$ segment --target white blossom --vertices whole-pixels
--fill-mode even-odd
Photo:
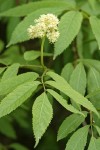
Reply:
[[[40,16],[38,20],[37,18],[35,21],[35,23],[44,23],[45,24],[47,29],[51,28],[56,29],[57,29],[57,25],[59,24],[59,21],[57,17],[53,14],[48,14],[46,15],[44,14]]]
[[[57,40],[60,34],[59,31],[55,31],[55,30],[51,32],[49,32],[47,33],[47,37],[51,43],[55,43]]]
[[[35,19],[35,23],[34,27],[33,25],[29,25],[31,26],[27,29],[29,37],[32,39],[37,38],[42,38],[46,36],[49,40],[49,42],[53,43],[56,42],[60,34],[59,35],[58,27],[59,21],[57,17],[53,14],[48,14],[46,15],[44,14],[40,16],[39,19]]]

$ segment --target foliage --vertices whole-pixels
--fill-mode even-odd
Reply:
[[[69,150],[99,150],[100,144],[100,1],[94,0],[93,1],[89,0],[43,0],[39,1],[31,0],[23,1],[25,0],[5,0],[7,1],[0,0],[0,29],[1,27],[0,36],[0,150],[8,150],[12,149],[19,150],[28,150],[33,149],[42,150],[58,150],[62,149]],[[30,40],[27,31],[30,25],[34,25],[34,20],[39,18],[41,15],[51,13],[55,15],[59,18],[59,23],[58,28],[60,35],[54,44],[50,43],[47,38]]]

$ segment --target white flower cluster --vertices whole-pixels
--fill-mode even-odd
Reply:
[[[44,14],[40,16],[38,20],[37,18],[34,22],[37,24],[33,26],[34,25],[30,25],[30,26],[27,31],[28,31],[29,36],[31,39],[38,38],[42,38],[46,36],[49,40],[52,44],[53,43],[56,42],[60,34],[58,30],[58,26],[59,22],[58,18],[53,14],[48,14],[46,15]]]

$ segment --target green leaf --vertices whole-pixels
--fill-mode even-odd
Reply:
[[[68,142],[66,146],[66,149],[64,150],[74,150],[72,149],[77,150],[84,150],[85,144],[86,146],[87,137],[89,126],[84,126],[86,127],[83,127],[77,130],[71,137]]]
[[[15,77],[9,78],[0,82],[0,95],[4,95],[10,93],[12,91],[18,86],[24,83],[29,81],[33,81],[37,79],[38,75],[37,73],[33,72],[27,72],[29,73],[24,73],[19,75]]]
[[[28,29],[30,25],[34,25],[35,24],[34,21],[35,19],[39,18],[41,14],[45,14],[49,13],[47,12],[52,13],[56,15],[58,15],[64,10],[61,8],[55,8],[57,9],[53,8],[45,8],[37,10],[30,14],[26,17],[25,18],[24,20],[19,23],[13,32],[11,37],[10,41],[7,46],[9,46],[13,44],[17,44],[16,43],[25,41],[30,39],[28,35],[27,30]]]
[[[10,144],[9,146],[11,149],[18,150],[29,150],[29,149],[22,145],[18,143],[12,143],[14,144]]]
[[[62,92],[66,95],[67,95],[71,98],[77,103],[92,111],[98,115],[99,116],[98,112],[97,111],[90,101],[88,101],[88,99],[83,96],[72,88],[67,82],[68,81],[64,81],[66,80],[57,74],[53,72],[49,71],[48,73],[47,71],[47,75],[54,79],[56,81],[46,81],[46,84],[48,84],[54,87]]]
[[[30,50],[32,51],[28,51],[24,53],[24,59],[27,61],[31,61],[36,59],[41,56],[41,52],[39,51]],[[43,55],[46,56],[53,56],[53,54],[51,53],[45,53],[45,51]]]
[[[0,74],[7,68],[5,67],[0,67]]]
[[[84,67],[81,63],[79,64],[78,64],[72,73],[70,79],[69,83],[73,89],[77,91],[83,95],[85,94],[86,84],[86,75]],[[79,109],[81,107],[78,105],[74,102],[72,101],[74,100],[71,100],[73,105],[74,106]]]
[[[25,129],[26,128],[30,128],[30,125],[28,121],[27,120],[29,116],[28,111],[30,108],[30,106],[26,104],[29,104],[27,103],[25,104],[24,104],[19,108],[14,111],[11,115],[18,124],[20,124],[20,127]],[[36,93],[33,93],[33,97],[35,94]],[[30,103],[31,103],[31,102],[30,101]],[[16,116],[16,114],[17,114],[17,115]],[[19,116],[20,116],[20,117],[19,118]]]
[[[87,95],[86,98],[90,98],[96,96],[94,95],[100,94],[100,88],[96,89],[98,90],[95,90]]]
[[[100,72],[100,61],[92,59],[82,59],[78,60],[80,61],[86,66],[89,68],[92,67],[96,69],[96,70]]]
[[[93,1],[89,0],[89,2],[92,8],[96,15],[100,14],[100,1],[98,0],[99,1],[95,0],[91,0]]]
[[[70,77],[74,69],[73,65],[71,64],[73,63],[67,63],[63,68],[61,72],[61,75],[68,83],[70,79]],[[67,101],[69,99],[68,96],[67,96],[61,92],[61,94]]]
[[[89,70],[88,75],[88,93],[91,93],[100,88],[100,74],[96,69],[91,67]],[[99,103],[100,96],[100,92],[98,93],[94,96],[90,98],[91,101],[97,109],[100,109],[100,101]]]
[[[70,77],[74,69],[73,65],[71,64],[73,63],[67,63],[63,68],[61,74],[62,77],[66,79],[67,83],[68,81],[69,83]]]
[[[0,12],[1,12],[5,11],[9,9],[15,5],[14,1],[12,0],[9,1],[9,0],[4,1],[0,0]]]
[[[62,17],[59,24],[59,29],[60,35],[56,43],[55,44],[54,58],[56,57],[64,51],[71,43],[78,33],[80,29],[82,21],[83,18],[81,13],[77,11],[72,11],[65,13]]]
[[[0,63],[5,65],[8,66],[15,63],[18,63],[22,65],[24,64],[25,66],[26,62],[23,57],[22,53],[20,53],[20,49],[19,46],[15,45],[17,46],[13,46],[5,50],[3,54],[1,55],[0,56]],[[23,47],[22,50],[24,50]]]
[[[10,113],[18,107],[28,99],[36,89],[39,84],[39,82],[37,81],[30,81],[32,82],[27,82],[19,86],[13,91],[9,94],[1,101],[0,106],[0,117],[2,117]]]
[[[50,89],[47,89],[47,90],[59,103],[66,109],[74,113],[79,113],[77,114],[85,115],[83,113],[79,111],[71,105],[67,103],[67,101],[60,95],[56,92]]]
[[[85,94],[86,84],[86,73],[83,65],[81,63],[79,64],[78,64],[71,75],[70,80],[70,82],[69,82],[72,88],[74,89],[83,95]]]
[[[90,18],[90,22],[92,29],[93,32],[97,41],[99,48],[100,50],[100,19],[94,16],[91,16]]]
[[[61,125],[58,131],[58,132],[57,140],[60,140],[66,137],[67,135],[68,137],[68,134],[76,130],[76,129],[84,120],[86,116],[84,117],[81,115],[75,114],[73,114],[71,115],[64,120]]]
[[[41,95],[37,97],[36,101],[34,102],[32,110],[33,118],[33,129],[36,141],[35,148],[39,142],[39,141],[45,132],[45,131],[50,123],[52,118],[53,112],[52,106],[51,105],[46,94],[47,93],[42,93]]]
[[[92,137],[89,145],[88,150],[100,150],[100,138],[98,139],[97,139],[94,137]]]
[[[93,114],[93,125],[95,125],[99,127],[100,129],[100,118],[97,117],[97,115]],[[98,112],[100,116],[100,109]]]
[[[15,28],[20,22],[20,20],[21,22],[20,17],[13,17],[9,18],[7,25],[6,33],[7,37],[7,43],[11,37],[12,33]]]
[[[1,133],[10,138],[15,139],[16,139],[16,134],[14,129],[12,125],[10,120],[7,118],[0,118],[0,133]]]
[[[44,9],[47,8],[56,8],[54,9],[58,8],[58,9],[60,8],[65,9],[69,9],[73,7],[75,7],[75,3],[67,2],[64,0],[60,1],[62,2],[58,1],[51,0],[47,1],[45,0],[46,1],[36,2],[31,3],[33,2],[26,4],[22,5],[14,8],[12,8],[4,12],[0,13],[0,16],[13,16],[17,17],[24,16],[30,13],[32,13],[32,12],[42,8]]]
[[[15,77],[17,75],[20,64],[16,63],[12,65],[7,68],[7,69],[4,73],[2,77],[2,80],[0,81],[2,81],[9,78]]]
[[[96,129],[100,137],[100,127],[95,125],[93,125]]]
[[[92,0],[88,0],[89,2],[89,3],[94,11],[97,11],[95,10],[99,7],[100,8],[99,6],[100,4],[100,2],[95,0],[90,1]],[[97,4],[98,4],[98,5],[97,5]]]

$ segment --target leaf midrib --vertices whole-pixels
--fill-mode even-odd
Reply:
[[[42,113],[42,109],[43,109],[45,97],[46,96],[44,92],[43,100],[40,112],[39,118],[38,123],[39,121],[40,128],[42,128],[41,125],[41,121],[40,123]],[[39,138],[40,140],[40,136],[38,136]]]

